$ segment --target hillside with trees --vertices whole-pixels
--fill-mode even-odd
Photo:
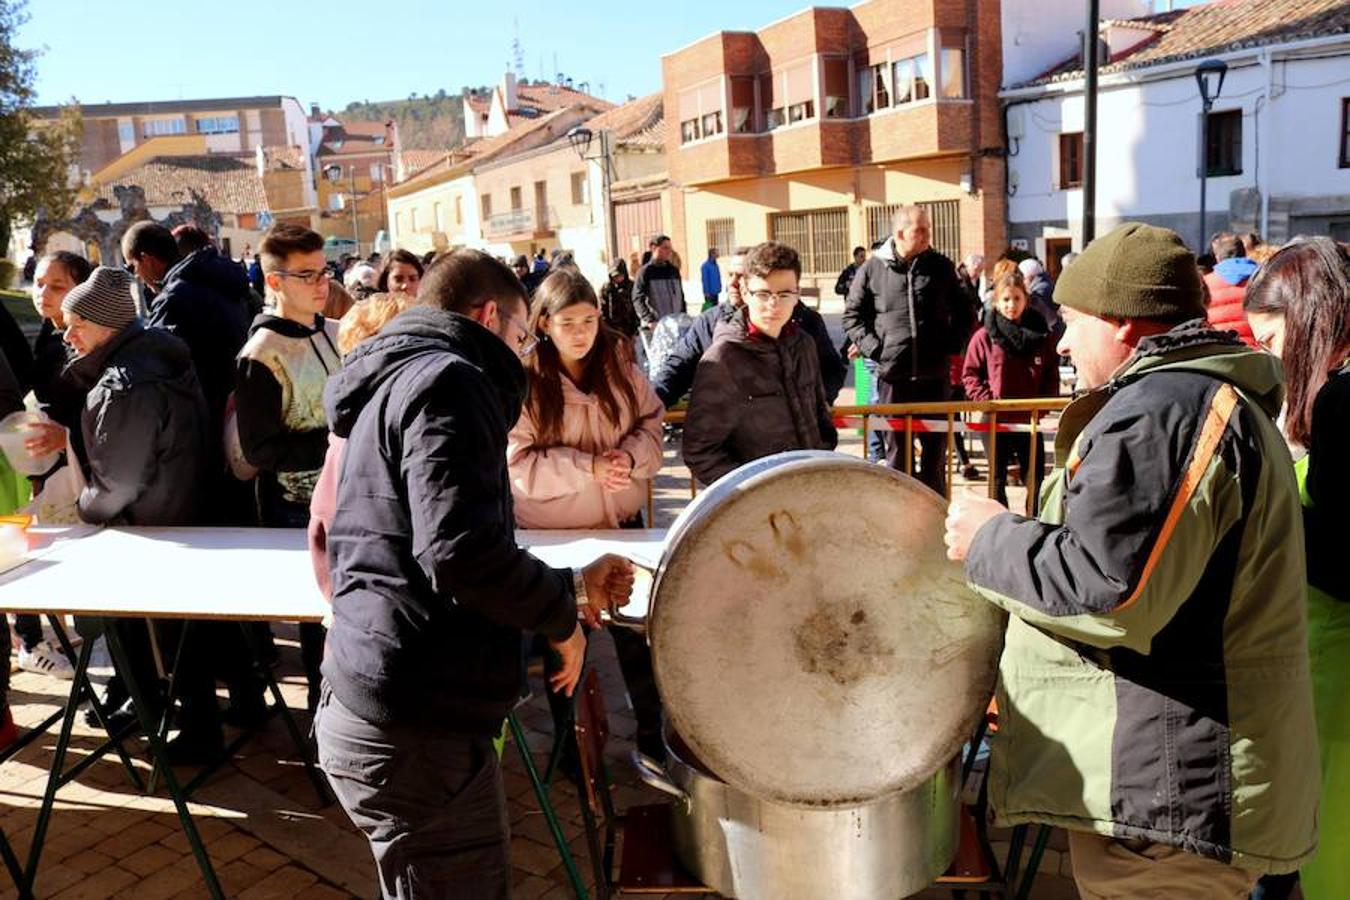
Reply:
[[[452,93],[442,89],[433,94],[410,94],[408,99],[352,102],[344,109],[333,114],[341,121],[371,121],[382,122],[392,119],[397,123],[402,144],[405,149],[446,150],[463,142],[464,132],[462,92],[468,88]]]

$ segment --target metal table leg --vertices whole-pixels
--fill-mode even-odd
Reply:
[[[513,711],[508,716],[508,725],[535,793],[541,811],[544,815],[572,887],[578,900],[588,900],[588,894],[555,813],[547,789],[538,772],[525,739],[524,733]]]
[[[129,657],[115,628],[105,625],[104,632],[113,661],[123,678],[150,748],[152,758],[162,771],[164,782],[173,800],[180,822],[203,876],[207,890],[214,900],[226,900],[223,892],[187,805],[184,794],[166,756],[165,747],[158,733],[143,688],[136,676]],[[80,655],[87,662],[87,642]]]

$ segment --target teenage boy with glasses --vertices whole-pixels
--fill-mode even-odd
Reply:
[[[329,376],[341,368],[341,357],[336,348],[338,323],[321,315],[328,298],[329,277],[320,234],[295,225],[276,225],[264,237],[260,250],[269,308],[255,318],[238,360],[235,400],[239,452],[243,462],[258,472],[255,484],[259,523],[265,526],[302,528],[308,526],[310,501],[328,446],[328,423],[322,406],[323,390]],[[324,632],[321,624],[300,625],[302,659],[309,684],[309,706],[312,711],[318,698]],[[244,719],[258,710],[240,711]]]

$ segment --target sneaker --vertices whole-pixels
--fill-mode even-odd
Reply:
[[[980,474],[978,468],[972,464],[967,464],[962,471],[963,477],[970,481],[978,480]]]
[[[20,648],[18,655],[18,666],[23,670],[66,680],[73,680],[73,667],[68,658],[49,641],[44,640],[30,649]]]

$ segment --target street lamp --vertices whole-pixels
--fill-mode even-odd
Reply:
[[[604,206],[608,233],[606,242],[611,264],[618,257],[615,247],[617,240],[617,232],[611,186],[611,155],[608,130],[599,131],[600,144],[598,157],[587,156],[595,135],[593,131],[583,125],[572,127],[566,134],[567,140],[582,161],[598,160],[602,168],[602,201]]]
[[[357,211],[355,177],[355,165],[349,166],[351,207],[354,249],[355,255],[360,256],[359,229]],[[336,185],[340,182],[342,175],[342,166],[333,164],[324,168],[324,173],[329,182]]]
[[[1202,102],[1201,133],[1199,159],[1200,199],[1200,212],[1199,235],[1197,243],[1197,255],[1202,255],[1207,242],[1206,215],[1206,194],[1208,171],[1208,157],[1209,115],[1213,105],[1220,95],[1228,67],[1222,60],[1210,59],[1200,64],[1194,72]]]

